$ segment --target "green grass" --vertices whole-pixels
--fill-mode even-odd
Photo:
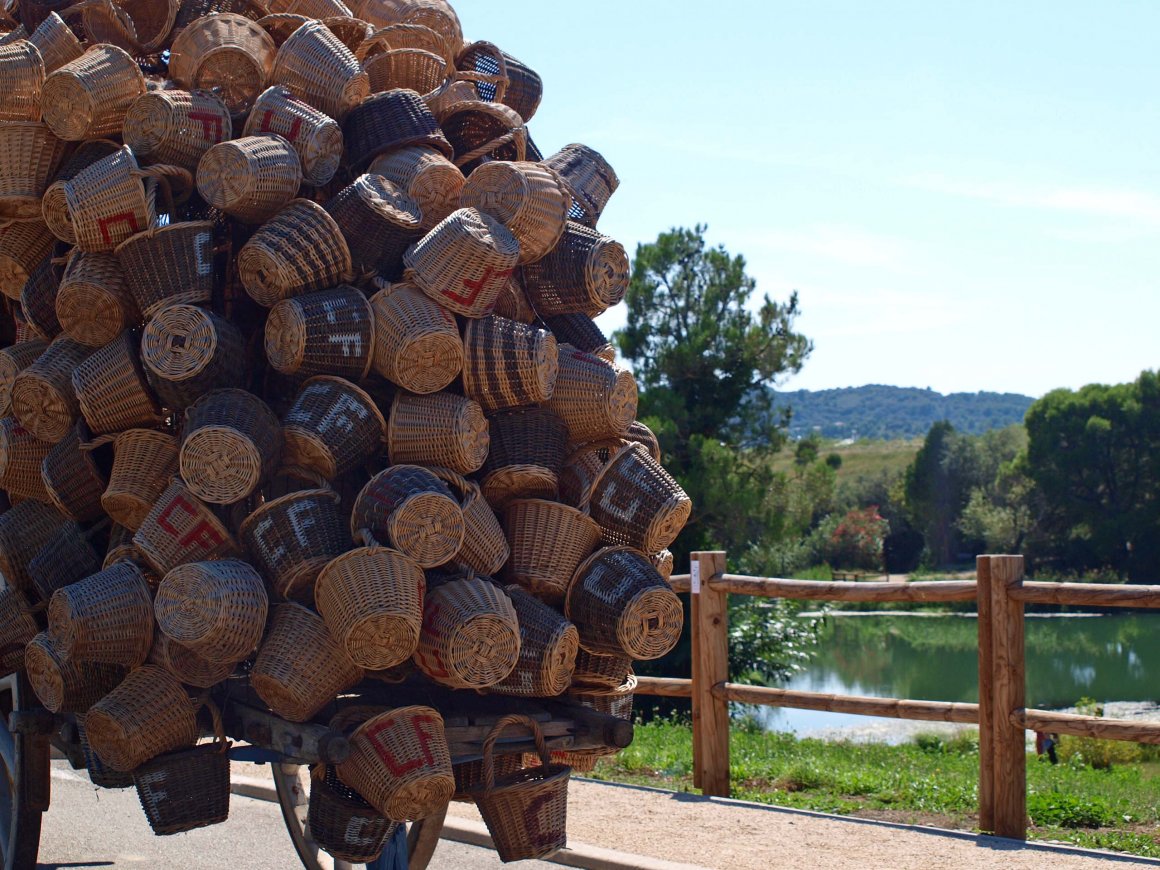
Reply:
[[[735,798],[780,806],[971,830],[977,825],[978,736],[968,735],[950,740],[931,735],[902,746],[822,741],[764,732],[753,723],[742,720],[731,729],[731,783]],[[1160,858],[1160,761],[1095,770],[1078,763],[1049,765],[1030,755],[1028,761],[1028,807],[1034,823],[1028,836]],[[591,776],[600,779],[692,792],[691,731],[687,725],[669,720],[638,724],[633,744],[614,759],[602,761]]]
[[[875,478],[885,473],[901,473],[910,463],[922,445],[923,438],[903,440],[860,440],[848,445],[830,441],[823,441],[819,454],[822,459],[832,452],[842,457],[842,464],[837,473],[838,482],[861,477]],[[792,471],[794,467],[794,444],[790,443],[773,460],[775,469],[783,471]]]

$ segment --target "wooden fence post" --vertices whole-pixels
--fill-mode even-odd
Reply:
[[[993,822],[995,835],[1021,840],[1026,839],[1026,746],[1024,729],[1010,722],[1011,713],[1025,707],[1024,603],[1011,599],[1010,588],[1022,585],[1024,568],[1022,556],[989,556],[987,569],[992,621],[991,649],[992,653],[991,694],[993,781]]]
[[[991,602],[991,556],[982,555],[976,558],[976,581],[978,646],[979,756],[978,807],[979,829],[984,832],[994,832],[994,703],[992,683],[993,669],[993,614]]]
[[[694,552],[691,557],[691,610],[693,649],[692,676],[693,687],[694,783],[708,796],[728,797],[730,793],[729,728],[728,702],[713,693],[714,686],[728,681],[728,594],[711,588],[710,580],[726,571],[726,553],[722,551]]]

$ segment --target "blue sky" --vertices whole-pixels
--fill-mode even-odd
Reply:
[[[1160,3],[982,2],[686,2],[682,0],[592,0],[577,4],[457,2],[467,39],[489,39],[538,70],[545,82],[545,98],[529,129],[545,154],[575,140],[601,150],[622,178],[599,227],[633,250],[669,227],[708,223],[710,240],[745,256],[760,291],[781,299],[797,288],[803,311],[798,327],[816,342],[813,356],[783,387],[817,389],[879,383],[957,391],[995,390],[1040,395],[1052,388],[1127,381],[1157,364],[1160,257]],[[600,320],[608,331],[624,321],[615,309]]]

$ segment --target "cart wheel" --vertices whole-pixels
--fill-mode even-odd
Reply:
[[[286,826],[296,850],[306,870],[353,870],[357,866],[346,861],[334,858],[321,849],[311,838],[308,825],[308,812],[310,768],[305,765],[273,763],[272,765],[276,790]],[[437,845],[446,813],[446,809],[434,815],[408,824],[407,843],[408,870],[426,870]],[[378,862],[366,866],[372,870],[396,870],[396,865],[392,863],[389,843],[388,848]]]
[[[12,674],[0,680],[0,765],[3,775],[0,785],[0,850],[3,870],[33,870],[37,866],[42,814],[47,809],[49,790],[49,745],[46,738],[10,730],[10,713],[23,712],[36,705],[31,693],[18,674]]]

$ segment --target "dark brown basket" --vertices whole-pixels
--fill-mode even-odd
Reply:
[[[126,329],[140,322],[141,316],[136,303],[128,289],[119,260],[111,253],[87,253],[74,249],[69,256],[56,297],[56,310],[62,329],[70,338],[92,347],[102,347],[114,339]]]
[[[510,502],[505,513],[504,526],[512,552],[506,571],[507,578],[523,587],[542,600],[555,605],[562,602],[567,588],[577,567],[596,547],[600,538],[600,527],[588,516],[576,509],[560,503],[539,499],[520,499]]]
[[[497,412],[488,416],[490,441],[489,453],[481,470],[483,495],[496,511],[501,511],[513,500],[519,498],[543,498],[554,500],[557,492],[559,472],[563,464],[567,440],[567,427],[554,413],[542,408],[528,408]]]
[[[38,266],[43,263],[50,254],[56,238],[42,221],[14,222],[0,229],[0,291],[10,299],[19,300],[24,286]]]
[[[574,507],[587,510],[592,486],[611,458],[629,442],[621,438],[606,438],[588,442],[577,448],[568,455],[560,472],[559,478],[560,500]]]
[[[49,504],[29,499],[14,505],[0,515],[0,570],[7,587],[30,595],[34,594],[35,588],[29,569],[30,563],[68,520]]]
[[[113,433],[136,427],[152,428],[160,425],[163,420],[160,405],[147,383],[139,357],[140,339],[136,333],[127,331],[107,345],[96,351],[77,367],[72,374],[72,384],[81,412],[92,434]]]
[[[368,77],[351,51],[335,34],[320,21],[310,19],[293,32],[278,49],[270,79],[271,83],[285,86],[298,97],[325,114],[340,121],[353,109],[366,99],[370,93]]]
[[[560,345],[557,377],[552,396],[546,405],[567,424],[571,443],[582,443],[609,438],[618,438],[626,433],[636,416],[638,404],[638,392],[636,383],[631,372],[567,345]]]
[[[525,290],[534,307],[543,316],[582,313],[594,316],[619,303],[627,291],[630,276],[629,261],[623,245],[577,222],[569,221],[559,243],[544,257],[523,267],[522,278]]]
[[[484,783],[483,775],[484,768],[482,759],[454,764],[452,769],[455,780],[456,791],[452,798],[453,801],[474,803],[469,791],[480,786]],[[522,768],[523,757],[518,753],[510,753],[498,756],[495,760],[495,768],[496,776],[501,778],[513,774]]]
[[[38,602],[48,602],[55,591],[78,581],[101,570],[101,555],[96,552],[87,534],[73,521],[60,526],[45,545],[28,563],[28,571],[33,580]]]
[[[627,677],[632,671],[632,659],[625,656],[591,654],[581,647],[577,651],[572,682],[574,688],[591,688],[614,689],[624,685]]]
[[[312,604],[316,577],[326,564],[349,547],[349,537],[338,508],[339,496],[330,489],[309,489],[287,494],[265,503],[244,520],[240,528],[239,535],[252,561],[260,570],[274,592],[286,599]]]
[[[570,194],[554,171],[538,163],[495,161],[481,165],[471,173],[461,194],[460,202],[463,207],[475,207],[500,221],[512,232],[520,246],[519,263],[528,263],[541,259],[556,247],[564,233],[571,201]]]
[[[148,380],[166,408],[184,409],[210,390],[243,386],[246,372],[245,340],[240,330],[229,320],[204,309],[189,304],[174,304],[157,310],[143,330],[141,344],[141,358]]]
[[[47,259],[34,269],[21,290],[19,300],[22,312],[27,322],[40,334],[51,340],[60,334],[62,329],[56,309],[61,270],[52,260]]]
[[[619,185],[619,179],[612,168],[599,152],[580,144],[570,144],[543,161],[548,166],[557,171],[563,178],[573,195],[573,219],[589,227],[595,227],[608,201]]]
[[[283,430],[285,441],[285,462],[315,471],[328,481],[362,465],[381,451],[386,437],[386,422],[374,400],[364,391],[352,383],[341,378],[322,376],[308,380],[303,386],[283,420]]]
[[[479,403],[485,412],[541,404],[552,396],[558,371],[559,354],[555,338],[550,332],[494,315],[469,321],[464,333],[464,357],[463,382],[466,395]]]
[[[487,454],[489,441],[486,419],[479,405],[472,400],[446,392],[416,397],[401,392],[395,398],[390,411],[387,431],[388,451],[392,463],[410,463],[445,467],[462,474],[468,474],[480,469]]]
[[[651,660],[667,654],[677,644],[683,624],[683,609],[677,596],[644,554],[625,546],[602,548],[579,566],[568,589],[565,601],[565,615],[580,631],[580,644],[590,652],[606,655],[628,656],[636,660]]]
[[[305,199],[297,199],[290,202],[262,226],[239,251],[237,259],[238,273],[247,293],[262,306],[270,307],[284,299],[326,288],[351,280],[353,273],[350,251],[338,225],[320,204]]]
[[[438,122],[418,93],[410,90],[396,89],[376,94],[364,100],[350,112],[343,125],[343,130],[347,164],[357,172],[377,157],[406,147],[420,145],[436,149],[449,159],[452,154],[452,147],[439,128]]]
[[[17,589],[9,587],[0,589],[0,661],[4,675],[25,666],[26,646],[37,636],[38,626],[30,604],[24,594]]]
[[[11,401],[13,413],[22,426],[35,437],[51,444],[63,439],[73,427],[81,410],[74,387],[73,373],[93,353],[92,349],[63,336],[58,338],[30,365],[16,376],[13,383]]]
[[[490,580],[472,577],[449,581],[428,590],[424,603],[423,621],[414,660],[419,669],[432,680],[454,689],[483,689],[492,686],[509,675],[516,665],[519,656],[520,638],[516,611],[509,597]]]
[[[173,640],[163,633],[159,632],[155,634],[154,644],[150,652],[149,662],[163,668],[184,684],[198,688],[208,689],[228,678],[236,667],[234,662],[219,663],[211,662]]]
[[[328,630],[322,618],[312,611],[292,602],[273,607],[273,617],[250,676],[251,686],[279,717],[296,722],[307,721],[335,699],[336,695],[352,687],[363,678],[364,671],[354,663]]]
[[[644,445],[654,461],[660,463],[662,459],[660,444],[656,436],[647,425],[635,420],[623,437],[627,440]]]
[[[486,159],[497,161],[525,161],[526,155],[527,131],[522,118],[515,111],[500,103],[492,103],[475,100],[467,100],[449,104],[439,115],[440,127],[454,149],[454,162],[468,175]]]
[[[92,522],[105,516],[100,499],[108,483],[104,474],[93,459],[90,451],[82,449],[79,435],[75,426],[46,456],[42,464],[42,481],[53,503],[63,514],[79,522]]]
[[[461,547],[464,534],[462,510],[446,484],[425,468],[413,465],[394,465],[374,476],[364,487],[356,499],[351,520],[352,534],[365,529],[377,540],[385,541],[426,568],[444,564],[454,557]]]
[[[363,379],[370,369],[374,346],[375,323],[371,305],[361,291],[347,284],[282,300],[273,305],[265,325],[265,349],[267,358],[274,369],[285,374],[314,375],[331,375],[358,380]]]
[[[121,563],[56,591],[49,602],[48,613],[49,633],[62,656],[67,660],[99,662],[133,668],[145,662],[152,643],[154,627],[152,597],[142,571],[131,563]]]
[[[48,348],[48,343],[40,338],[16,343],[0,350],[0,417],[9,415],[11,411],[11,389],[16,376],[34,362]]]
[[[282,454],[282,436],[280,422],[266,404],[255,395],[240,389],[224,389],[208,392],[187,409],[185,429],[179,455],[179,466],[182,477],[193,494],[209,503],[232,504],[249,495],[277,469]]]
[[[175,437],[167,433],[141,429],[130,429],[118,434],[114,441],[114,459],[108,483],[101,499],[102,508],[114,520],[132,532],[140,528],[145,518],[168,485],[178,466],[178,443]]]
[[[133,779],[141,805],[155,835],[170,835],[224,822],[228,819],[230,790],[230,761],[227,753],[230,743],[225,738],[216,708],[212,708],[215,716],[216,742],[165,754],[152,759],[133,771]]]
[[[403,272],[403,253],[422,236],[422,215],[418,205],[406,194],[391,182],[378,175],[361,175],[326,204],[326,209],[341,229],[350,251],[355,274],[374,274],[390,280],[397,279]]]
[[[505,589],[517,613],[520,637],[520,650],[516,666],[508,676],[491,686],[489,692],[497,694],[530,697],[549,697],[558,696],[568,689],[572,682],[579,640],[576,627],[563,618],[558,611],[540,601],[518,586],[512,584]]]
[[[528,716],[512,715],[499,719],[484,741],[483,754],[484,769],[483,784],[470,792],[487,826],[501,861],[508,862],[517,860],[543,858],[566,846],[567,787],[571,772],[571,767],[552,763],[539,724]],[[496,742],[505,730],[514,725],[524,726],[532,731],[541,765],[522,769],[507,777],[497,780],[494,767],[494,752]]]
[[[41,473],[42,463],[54,445],[50,442],[41,441],[13,417],[0,418],[0,488],[6,491],[10,498],[32,499],[48,503],[52,500],[45,487]]]
[[[334,858],[356,864],[370,864],[376,861],[399,824],[386,818],[369,804],[355,791],[344,785],[338,778],[333,766],[318,765],[313,768],[310,789],[308,815],[309,832],[315,843]]]
[[[545,322],[560,344],[569,344],[584,352],[592,354],[611,363],[615,361],[615,351],[603,332],[587,314],[578,313],[550,316],[545,317]]]
[[[458,70],[477,74],[483,77],[475,85],[481,99],[503,103],[518,113],[525,123],[531,120],[541,101],[543,88],[541,77],[529,67],[490,43],[481,41],[465,46],[455,60]]]
[[[172,224],[142,232],[123,242],[115,252],[123,268],[125,282],[142,315],[148,319],[163,306],[182,303],[193,305],[210,302],[214,288],[213,251],[214,246],[213,223],[209,221],[191,221]]]
[[[624,544],[646,553],[656,553],[668,547],[676,538],[691,514],[692,502],[681,487],[650,454],[645,444],[633,444],[616,452],[593,483],[589,506],[592,517],[601,526],[604,542],[611,544]]]
[[[431,471],[448,485],[459,501],[463,514],[465,531],[463,544],[456,556],[456,561],[485,576],[496,576],[510,557],[510,550],[502,527],[494,512],[482,495],[479,485],[446,468],[432,467]]]
[[[84,713],[121,682],[126,673],[126,669],[113,665],[71,661],[67,661],[60,655],[48,633],[40,632],[29,642],[25,651],[26,672],[30,683],[39,701],[50,711],[56,713]]]
[[[410,283],[390,285],[371,299],[374,312],[375,342],[372,365],[377,374],[414,393],[423,394],[438,392],[451,384],[461,372],[463,364],[463,343],[453,315]]]
[[[175,566],[189,562],[240,555],[239,547],[226,528],[210,509],[194,495],[179,478],[174,478],[156,501],[132,539],[134,544],[154,570],[162,576]]]
[[[326,185],[334,176],[340,165],[343,153],[343,140],[341,128],[334,119],[297,98],[285,87],[273,86],[261,93],[251,109],[242,136],[274,134],[284,137],[299,154],[304,182],[316,186]]]
[[[101,788],[116,789],[128,788],[133,786],[133,777],[131,772],[125,772],[117,771],[102,762],[100,758],[92,748],[89,742],[82,717],[77,717],[77,730],[86,769],[93,784]]]
[[[154,607],[158,627],[172,639],[213,663],[240,662],[257,648],[265,628],[268,600],[262,576],[248,563],[235,558],[180,565],[166,574],[157,592]]]

